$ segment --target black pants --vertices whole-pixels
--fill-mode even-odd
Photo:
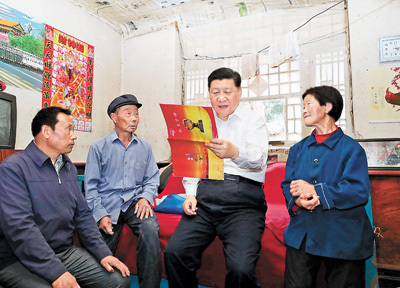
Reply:
[[[125,212],[121,212],[117,224],[113,226],[114,235],[109,235],[100,230],[104,238],[106,243],[114,255],[118,244],[124,223],[126,223],[132,230],[134,234],[138,237],[137,256],[137,266],[139,286],[147,288],[159,288],[161,279],[162,268],[161,249],[159,238],[159,224],[156,216],[153,211],[153,217],[143,218],[142,220],[134,214],[135,206],[137,202],[133,202]]]
[[[174,288],[180,287],[185,288],[197,287],[196,271],[200,266],[202,253],[217,236],[222,240],[226,263],[225,287],[241,287],[245,288],[260,287],[260,284],[255,275],[255,266],[258,259],[261,246],[261,237],[265,227],[265,218],[266,206],[264,192],[260,186],[242,182],[226,180],[222,181],[214,180],[202,180],[197,191],[198,210],[196,216],[189,216],[184,214],[173,235],[169,240],[165,252],[165,264],[169,287]]]
[[[329,288],[365,288],[365,260],[347,260],[334,258],[330,258],[313,255],[305,252],[305,241],[304,239],[299,250],[288,246],[286,254],[285,283],[285,288],[311,288],[316,287],[316,281],[321,262],[324,262],[326,269],[326,274],[325,278]]]

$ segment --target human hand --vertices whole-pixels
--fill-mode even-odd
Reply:
[[[106,234],[112,235],[114,234],[113,229],[112,222],[110,218],[111,217],[105,216],[100,221],[99,225],[99,229],[103,230]]]
[[[209,140],[209,143],[205,143],[206,147],[212,151],[216,156],[222,159],[227,158],[229,158],[233,160],[237,158],[239,155],[239,149],[236,145],[231,142],[227,140],[218,138],[214,138]]]
[[[302,207],[305,209],[310,210],[315,210],[315,208],[321,204],[319,199],[321,198],[317,195],[313,193],[302,193],[296,200],[295,202],[297,206]]]
[[[195,196],[193,195],[192,195],[187,196],[187,197],[182,205],[183,211],[188,215],[196,215],[197,205],[197,200]]]
[[[135,208],[134,214],[136,214],[137,218],[140,218],[141,220],[145,217],[146,219],[150,215],[151,218],[153,215],[153,211],[149,203],[146,199],[142,198],[136,203]]]
[[[80,287],[76,280],[74,276],[67,271],[67,272],[64,273],[53,282],[52,285],[53,288],[80,288]]]
[[[312,193],[316,195],[318,195],[317,194],[313,185],[303,180],[295,180],[291,182],[290,187],[290,192],[293,198],[294,197],[299,196],[303,193]]]
[[[117,258],[113,256],[109,255],[111,256],[107,256],[100,261],[101,265],[109,272],[114,272],[114,271],[113,267],[117,268],[121,273],[123,277],[130,276],[130,272],[127,266]]]

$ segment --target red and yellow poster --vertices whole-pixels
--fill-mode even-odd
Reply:
[[[90,132],[92,128],[93,75],[94,47],[54,28],[45,24],[45,41],[43,71],[42,107],[56,106],[71,110],[75,126],[75,130]]]
[[[211,107],[192,106],[165,104],[160,104],[167,125],[168,133],[168,139],[171,149],[171,154],[173,166],[173,172],[175,176],[215,179],[224,179],[224,162],[208,149],[205,145],[210,139],[218,137],[214,115]]]

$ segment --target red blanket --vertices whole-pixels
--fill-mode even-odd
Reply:
[[[284,273],[286,248],[284,244],[283,236],[284,230],[289,222],[289,216],[285,204],[285,200],[280,187],[280,184],[284,177],[285,167],[285,162],[277,162],[268,165],[264,189],[268,207],[266,218],[265,230],[262,239],[262,248],[260,252],[260,257],[256,267],[257,276],[261,283],[262,287],[283,287],[283,277]],[[217,238],[205,251],[202,258],[202,263],[201,267],[198,271],[199,284],[214,287],[224,287],[225,269],[225,261],[222,249],[222,242]],[[122,232],[121,239],[115,255],[126,264],[127,264],[133,274],[137,274],[136,261],[136,255],[137,239],[126,225]],[[169,239],[173,233],[181,217],[182,216],[176,214],[156,213],[159,221],[160,233],[160,243],[163,252]],[[185,193],[182,184],[182,177],[176,177],[171,175],[165,188],[158,198],[171,194],[180,194]],[[163,277],[166,277],[164,267],[163,268]]]

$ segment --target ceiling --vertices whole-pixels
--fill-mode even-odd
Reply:
[[[114,29],[123,34],[125,38],[133,37],[161,29],[166,26],[173,25],[188,27],[199,25],[241,17],[245,17],[274,10],[290,9],[310,6],[320,4],[341,2],[338,0],[253,0],[244,2],[228,0],[69,0],[110,24]]]

